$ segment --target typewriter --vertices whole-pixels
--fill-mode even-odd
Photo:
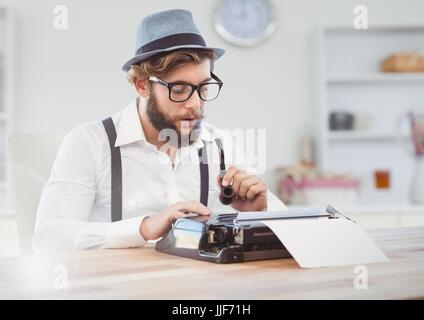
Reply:
[[[339,213],[329,205],[324,213],[319,208],[315,210],[308,209],[300,210],[291,210],[280,212],[252,212],[239,214],[235,213],[221,214],[212,217],[198,216],[177,219],[166,236],[156,243],[156,250],[163,253],[190,258],[218,263],[231,263],[292,257],[274,233],[260,221],[270,219],[326,218],[336,218],[335,213]]]

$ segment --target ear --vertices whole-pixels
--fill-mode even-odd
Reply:
[[[149,81],[146,79],[142,80],[136,79],[134,81],[134,85],[137,91],[140,95],[144,97],[148,97],[149,95]]]

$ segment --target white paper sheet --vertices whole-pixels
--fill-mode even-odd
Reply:
[[[336,219],[320,219],[312,218],[310,219],[293,219],[271,220],[262,220],[261,222],[269,227],[277,236],[293,257],[302,268],[330,267],[335,266],[363,264],[388,261],[385,255],[359,225],[347,219],[342,218]]]

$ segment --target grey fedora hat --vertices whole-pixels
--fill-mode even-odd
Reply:
[[[190,11],[182,9],[175,9],[158,12],[147,16],[142,20],[137,29],[135,56],[126,62],[122,69],[128,72],[132,64],[138,64],[148,58],[160,53],[173,51],[179,49],[187,48],[200,49],[208,49],[213,51],[217,59],[225,53],[225,49],[207,47],[205,42],[194,22]]]

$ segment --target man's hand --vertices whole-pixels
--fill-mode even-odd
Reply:
[[[235,198],[231,206],[238,211],[262,211],[266,209],[267,205],[267,187],[258,176],[250,175],[245,171],[239,170],[236,166],[231,166],[227,171],[225,175],[222,179],[222,185],[224,186],[232,185],[235,194]],[[221,182],[221,177],[218,176],[217,181],[219,186]]]
[[[209,215],[211,214],[209,209],[199,202],[193,201],[187,201],[185,202],[179,202],[175,204],[168,207],[162,211],[154,215],[145,218],[140,225],[139,230],[142,237],[146,240],[152,240],[157,239],[162,236],[167,232],[168,232],[173,222],[177,219],[185,216],[188,212],[195,213],[202,215]]]

